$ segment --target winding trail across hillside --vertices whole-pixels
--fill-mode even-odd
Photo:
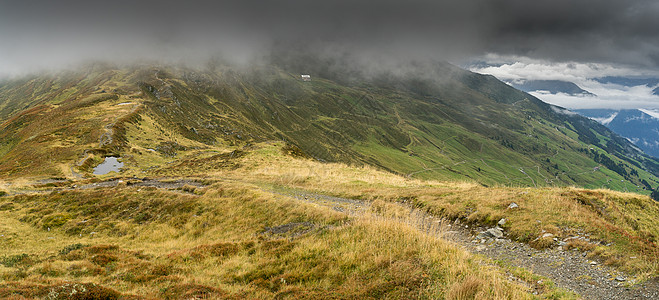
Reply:
[[[524,268],[552,280],[558,287],[575,292],[585,299],[659,299],[659,283],[656,279],[650,280],[641,284],[629,285],[629,276],[599,262],[586,258],[584,253],[577,250],[564,251],[557,249],[536,250],[523,243],[516,242],[506,238],[494,239],[479,239],[475,236],[488,228],[471,228],[467,225],[434,217],[418,210],[408,208],[402,204],[398,204],[409,209],[410,215],[407,222],[428,233],[428,228],[436,228],[436,224],[444,224],[443,229],[436,233],[440,237],[457,245],[461,248],[474,254],[481,255],[500,263],[511,266]],[[299,200],[329,207],[334,210],[344,212],[352,216],[359,216],[369,211],[369,203],[361,201],[299,191],[275,192],[276,193],[289,196]],[[537,293],[540,284],[529,287],[531,293]],[[509,274],[509,280],[520,282],[521,280]]]

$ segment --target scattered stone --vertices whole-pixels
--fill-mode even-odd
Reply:
[[[495,238],[495,239],[504,237],[503,236],[503,231],[499,228],[491,228],[487,230],[479,233],[477,237],[478,238],[484,239]]]
[[[626,278],[622,276],[617,276],[615,279],[616,281],[621,282],[626,281]]]
[[[500,226],[502,226],[506,224],[507,220],[504,218],[502,218],[497,224]]]
[[[593,261],[592,262],[591,260],[590,265],[597,265],[597,262]]]
[[[520,207],[514,202],[513,202],[509,204],[508,209],[514,209]]]
[[[503,233],[501,229],[497,228],[492,228],[485,231],[488,232],[492,237],[497,238],[501,238],[503,237]]]
[[[554,237],[554,235],[550,233],[546,233],[542,235],[542,238],[550,238]]]
[[[485,250],[487,247],[484,245],[480,245],[476,247],[476,251],[480,251],[478,252]]]
[[[567,245],[567,243],[563,241],[559,241],[558,244],[559,246],[563,246]]]

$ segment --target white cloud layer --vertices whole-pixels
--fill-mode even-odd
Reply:
[[[572,82],[597,96],[577,96],[561,93],[553,94],[539,91],[529,93],[546,102],[571,109],[590,109],[595,108],[618,109],[659,109],[659,96],[653,94],[653,89],[658,87],[642,85],[630,87],[612,83],[602,83],[593,79],[609,76],[636,78],[659,78],[659,72],[653,70],[641,69],[602,63],[555,62],[533,59],[525,57],[501,56],[491,54],[483,57],[479,60],[486,62],[490,66],[479,66],[470,68],[474,72],[493,75],[503,81],[510,83],[522,83],[528,80],[558,80]]]

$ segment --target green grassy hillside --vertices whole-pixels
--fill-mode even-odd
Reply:
[[[659,163],[635,149],[631,144],[596,123],[548,105],[493,78],[468,72],[446,64],[418,66],[410,73],[368,75],[350,74],[349,81],[334,73],[305,82],[298,79],[299,75],[281,67],[259,66],[248,68],[215,67],[211,70],[147,66],[117,69],[99,65],[77,73],[37,77],[5,82],[0,87],[0,103],[3,121],[0,136],[0,176],[24,175],[71,178],[85,175],[107,155],[124,157],[126,174],[146,174],[184,156],[211,156],[214,151],[232,151],[254,142],[282,140],[299,148],[301,154],[322,161],[372,165],[411,178],[450,180],[470,180],[486,185],[531,186],[562,186],[573,185],[591,188],[605,188],[649,194],[649,190],[659,185]]]
[[[558,238],[589,236],[589,242],[571,241],[564,247],[586,251],[589,258],[624,271],[637,282],[657,277],[657,203],[643,195],[571,187],[605,188],[644,194],[658,183],[656,162],[598,124],[545,104],[490,77],[470,73],[445,64],[422,66],[407,74],[342,74],[322,70],[308,82],[301,82],[291,65],[196,70],[182,67],[144,66],[125,68],[98,66],[66,74],[37,76],[0,82],[0,297],[63,299],[75,292],[81,297],[111,299],[250,298],[323,298],[524,299],[528,298],[571,299],[577,296],[556,288],[551,281],[521,269],[508,268],[468,253],[440,238],[447,228],[440,220],[456,220],[468,226],[492,226],[505,216],[507,237],[540,248],[555,246],[553,240],[541,238],[547,231]],[[107,156],[117,156],[125,164],[120,171],[96,176],[93,171]],[[341,198],[345,206],[307,199],[315,195]],[[506,209],[513,200],[521,209]]]

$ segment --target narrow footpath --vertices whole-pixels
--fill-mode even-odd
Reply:
[[[587,258],[585,253],[577,250],[564,251],[558,248],[554,249],[536,250],[526,244],[509,240],[505,235],[500,238],[484,237],[483,233],[491,228],[478,227],[474,228],[456,221],[452,222],[431,216],[420,211],[408,208],[410,212],[409,223],[414,225],[422,231],[429,232],[428,228],[436,228],[438,224],[443,224],[443,229],[435,233],[440,237],[453,243],[472,254],[481,255],[495,261],[511,266],[524,268],[552,280],[558,287],[575,292],[585,299],[659,299],[659,282],[655,279],[639,284],[633,284],[627,275],[601,263]],[[296,199],[329,207],[335,210],[347,213],[352,216],[359,216],[369,211],[369,203],[360,201],[298,191],[276,192]],[[520,282],[513,275],[509,275],[510,280]],[[530,291],[535,294],[534,287],[530,286]]]

